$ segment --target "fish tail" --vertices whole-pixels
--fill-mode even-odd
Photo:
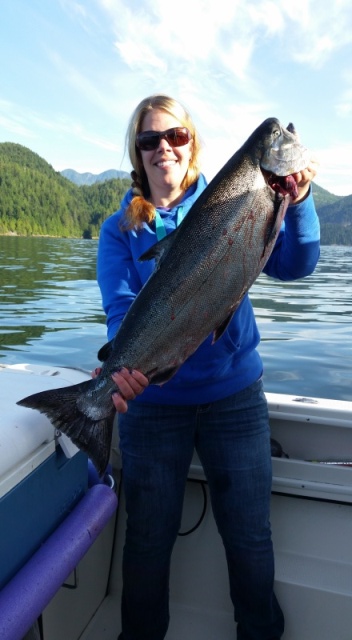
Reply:
[[[83,403],[78,402],[82,395],[91,389],[93,381],[86,381],[79,384],[36,393],[20,400],[17,404],[24,407],[35,409],[44,414],[49,418],[55,428],[66,434],[78,448],[87,453],[94,464],[100,476],[104,473],[109,462],[113,423],[115,413],[113,405],[109,414],[95,419],[85,413],[79,406]]]

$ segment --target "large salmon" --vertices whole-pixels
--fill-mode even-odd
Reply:
[[[308,152],[299,142],[292,125],[284,129],[277,119],[271,118],[264,121],[218,173],[193,205],[179,228],[155,245],[140,260],[157,259],[156,269],[129,309],[114,339],[99,351],[98,355],[104,362],[101,373],[97,378],[73,386],[37,393],[21,400],[18,404],[35,409],[46,414],[56,428],[67,434],[77,446],[88,453],[100,474],[104,472],[109,458],[113,421],[115,412],[111,397],[116,388],[111,378],[112,373],[122,367],[139,370],[145,374],[151,383],[160,384],[170,379],[182,364],[212,332],[214,341],[222,335],[244,296],[262,270],[274,246],[291,194],[295,194],[296,184],[291,174],[304,169],[309,163]]]

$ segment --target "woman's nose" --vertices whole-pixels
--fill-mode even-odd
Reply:
[[[170,149],[171,147],[166,138],[162,137],[161,137],[159,141],[158,149]]]

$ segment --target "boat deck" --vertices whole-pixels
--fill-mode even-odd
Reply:
[[[343,461],[352,453],[352,403],[268,393],[272,437],[278,440],[290,458],[273,458],[273,487],[271,517],[276,566],[276,591],[285,614],[286,628],[283,640],[352,640],[352,467],[326,464],[326,460]],[[122,553],[126,520],[123,492],[123,476],[115,429],[112,457],[113,472],[119,492],[118,509],[78,565],[43,611],[41,619],[44,640],[116,640],[120,630],[120,610]],[[228,589],[228,578],[224,551],[214,520],[208,495],[208,504],[204,518],[191,534],[177,538],[172,560],[170,592],[170,626],[166,640],[235,640],[235,627]],[[191,530],[199,520],[204,504],[203,488],[208,491],[202,468],[195,454],[192,463],[186,490],[181,531]],[[9,640],[23,640],[14,634]],[[40,449],[47,446],[46,435]],[[4,483],[12,479],[12,475],[4,477]]]

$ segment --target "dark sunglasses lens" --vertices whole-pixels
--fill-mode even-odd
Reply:
[[[139,149],[147,151],[149,150],[153,150],[157,148],[159,144],[160,136],[158,132],[153,133],[151,132],[144,132],[146,133],[141,133],[137,135],[136,143]]]
[[[158,146],[161,138],[165,138],[170,146],[174,147],[183,146],[187,144],[191,138],[189,131],[185,128],[174,128],[163,132],[143,132],[137,135],[136,144],[139,149],[144,151],[155,150]]]

